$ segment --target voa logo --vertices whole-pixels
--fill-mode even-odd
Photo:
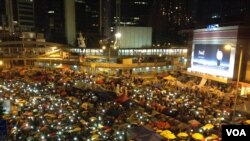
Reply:
[[[227,136],[232,136],[230,135],[235,136],[246,136],[246,133],[244,129],[226,129]]]

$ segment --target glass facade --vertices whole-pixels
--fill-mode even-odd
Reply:
[[[119,49],[118,51],[118,55],[121,56],[130,56],[143,55],[147,55],[149,56],[154,55],[152,56],[157,55],[185,55],[187,53],[187,49],[173,48],[175,49]]]
[[[136,49],[119,49],[117,50],[118,54],[118,56],[136,56],[141,55],[152,56],[171,55],[186,55],[187,53],[187,49],[185,48],[180,48],[164,49],[165,48],[157,49],[140,49],[134,48]],[[82,49],[78,48],[73,48],[75,49],[70,49],[70,52],[77,53],[79,53],[83,55],[95,55],[102,56],[104,55],[104,51],[101,49],[85,49],[87,48]]]

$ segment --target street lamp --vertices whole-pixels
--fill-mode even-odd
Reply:
[[[234,119],[236,115],[236,108],[238,96],[239,84],[239,82],[240,76],[242,63],[243,51],[241,47],[239,48],[240,50],[239,62],[238,67],[237,77],[236,84],[236,88],[235,92],[236,90],[235,96],[233,108],[233,115],[232,119]],[[232,47],[232,45],[228,44],[224,46],[226,48],[224,49],[230,50]]]
[[[236,92],[234,101],[233,110],[233,120],[235,118],[236,112],[236,108],[238,96],[239,82],[241,70],[242,63],[243,51],[241,47],[240,49],[240,57],[238,67],[237,77],[236,88]]]
[[[117,44],[118,39],[122,38],[121,37],[121,33],[119,32],[118,31],[115,35],[115,42],[111,45],[108,47],[108,56],[109,70],[110,68],[110,60],[111,50],[111,46],[113,49],[117,49],[118,45],[117,46],[118,42]],[[104,50],[107,48],[104,44],[102,47],[103,51]],[[109,39],[108,37],[107,39]]]

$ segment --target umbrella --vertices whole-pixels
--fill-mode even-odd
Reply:
[[[129,101],[129,97],[125,94],[122,95],[115,99],[115,101],[119,103],[123,103],[127,101],[128,99]]]
[[[77,127],[72,130],[67,131],[70,133],[74,132],[78,132],[81,131],[81,128]]]
[[[156,130],[156,133],[160,133],[164,131],[162,130]]]
[[[89,103],[88,102],[84,102],[83,104],[82,102],[81,108],[85,109],[86,111],[88,108]]]
[[[163,131],[162,131],[160,135],[168,134],[172,134],[173,133],[169,130],[165,130]]]
[[[45,131],[49,128],[47,126],[43,126],[40,130],[43,131]]]
[[[198,133],[194,133],[193,135],[192,133],[192,138],[199,140],[202,140],[204,138],[202,134]]]
[[[196,120],[194,120],[194,119],[187,122],[191,124],[191,126],[196,127],[200,125],[200,122]]]
[[[91,140],[95,140],[99,138],[99,135],[98,134],[94,134],[91,138]]]
[[[130,129],[129,128],[129,133],[132,137],[133,138],[137,141],[161,141],[164,139],[161,136],[155,133],[153,133],[155,132],[151,130],[144,126],[136,126],[138,127],[134,127]]]
[[[84,120],[80,120],[81,124],[83,125],[87,125],[87,122]]]
[[[167,122],[163,122],[157,121],[153,123],[155,124],[154,125],[159,129],[165,129],[170,128],[170,124]]]
[[[94,121],[98,118],[95,117],[92,117],[91,116],[90,121]]]
[[[250,120],[246,120],[245,123],[246,125],[250,125]]]
[[[176,78],[170,75],[167,76],[162,79],[167,80],[173,80],[171,81],[176,80]]]
[[[205,129],[203,130],[208,130],[214,128],[214,125],[210,124],[207,124],[201,128]]]
[[[31,112],[25,112],[24,115],[27,116],[32,116],[34,114]]]
[[[176,135],[181,138],[184,137],[188,137],[188,134],[185,132],[181,132]]]
[[[207,137],[206,136],[206,140],[214,140],[220,138],[215,134],[213,134]]]
[[[170,134],[165,134],[162,136],[168,139],[175,139],[177,137],[172,133],[168,133]]]
[[[201,107],[200,107],[196,109],[200,110],[199,111],[205,110]]]
[[[55,118],[56,118],[56,115],[47,113],[43,115],[46,117]]]
[[[180,98],[179,98],[175,100],[177,103],[180,103],[184,100]]]
[[[104,80],[100,79],[101,80],[97,80],[96,83],[97,84],[104,84],[105,83]]]

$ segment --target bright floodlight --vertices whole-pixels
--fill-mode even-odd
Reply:
[[[225,44],[225,49],[228,50],[230,50],[232,47],[232,45],[228,44],[226,46]]]
[[[120,38],[121,37],[121,33],[119,32],[114,35],[118,38]]]

